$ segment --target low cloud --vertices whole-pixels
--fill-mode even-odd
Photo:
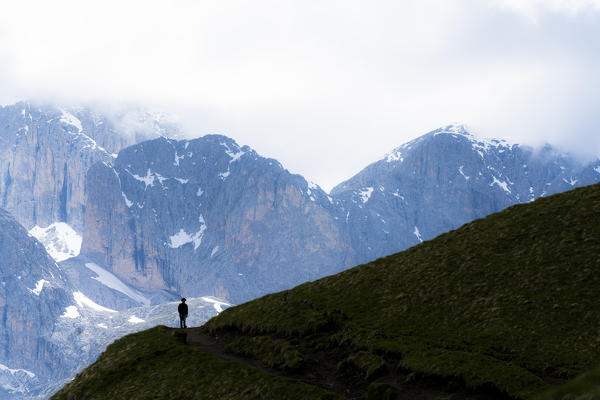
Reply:
[[[598,1],[501,0],[482,3],[462,1],[330,1],[326,2],[264,1],[209,2],[186,0],[174,2],[132,0],[127,2],[58,0],[51,2],[27,0],[0,4],[0,102],[7,103],[26,98],[62,102],[138,103],[180,114],[189,136],[217,133],[228,135],[268,156],[278,158],[293,172],[301,173],[328,189],[394,147],[439,126],[455,121],[467,123],[484,136],[501,136],[532,144],[552,142],[581,153],[600,154],[597,87],[599,66],[600,9]]]

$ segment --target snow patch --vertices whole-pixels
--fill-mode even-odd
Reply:
[[[489,185],[490,187],[496,184],[499,187],[504,190],[507,194],[511,194],[511,190],[508,187],[508,186],[507,182],[503,181],[501,181],[494,176],[493,177],[493,182]]]
[[[188,179],[178,178],[174,178],[174,179],[182,184],[185,184],[189,182],[189,180]]]
[[[33,372],[23,369],[12,369],[2,364],[0,364],[0,371],[4,371],[9,373],[12,375],[14,375],[19,373],[23,373],[30,377],[30,378],[34,378],[36,376]]]
[[[12,369],[0,363],[0,388],[4,389],[7,392],[12,394],[16,393],[20,393],[24,394],[28,392],[31,385],[30,380],[35,378],[36,376],[33,372],[23,369]]]
[[[367,187],[367,188],[360,191],[359,192],[359,196],[360,196],[363,203],[363,204],[367,202],[370,198],[373,192],[374,188],[372,187]]]
[[[133,204],[133,202],[128,199],[124,192],[122,192],[122,196],[124,199],[126,205],[129,209]]]
[[[104,307],[96,303],[87,297],[82,293],[82,292],[78,291],[73,293],[73,296],[77,304],[81,307],[85,306],[99,312],[105,312],[116,313],[117,311]]]
[[[463,170],[464,166],[461,165],[458,170],[461,175],[468,181],[470,178],[469,176],[465,175],[464,171]]]
[[[219,172],[219,177],[223,180],[229,176],[230,174],[229,168],[226,172],[220,173]]]
[[[434,135],[435,136],[442,134],[454,134],[469,135],[464,125],[460,123],[453,123],[451,124],[446,126],[439,129],[438,130]]]
[[[596,167],[595,166],[594,171],[596,171],[599,175],[600,173],[600,166]]]
[[[128,319],[128,323],[129,322],[133,324],[137,324],[145,322],[145,320],[139,318],[134,315],[133,315]]]
[[[215,309],[217,313],[219,313],[223,311],[223,306],[228,307],[232,306],[230,304],[222,301],[214,297],[210,296],[204,296],[206,297],[201,297],[202,300],[209,303],[212,303],[214,308]]]
[[[45,283],[50,283],[44,279],[40,279],[36,284],[35,288],[33,289],[28,289],[30,292],[38,296],[39,296],[42,290]]]
[[[175,154],[175,160],[173,164],[175,166],[179,166],[180,160],[184,159],[185,157],[185,155],[179,156],[176,151]]]
[[[579,180],[572,178],[574,177],[570,177],[569,180],[565,179],[563,179],[564,182],[572,186],[574,186],[578,181]]]
[[[160,184],[162,185],[165,180],[167,180],[167,178],[166,178],[161,175],[157,173],[154,173],[154,177],[155,175],[156,179],[158,179]]]
[[[60,118],[60,122],[61,122],[68,125],[73,126],[77,129],[78,133],[81,133],[83,130],[83,128],[80,120],[70,113],[62,109],[60,110],[62,114]]]
[[[106,324],[102,323],[98,323],[97,326],[104,329],[108,329],[108,326]]]
[[[130,298],[138,302],[147,306],[152,302],[136,290],[131,288],[124,283],[117,277],[115,275],[94,263],[85,263],[86,267],[96,273],[97,277],[92,278],[96,280],[108,287],[124,294]]]
[[[67,224],[63,222],[56,222],[45,228],[36,226],[29,231],[30,234],[43,244],[47,252],[55,261],[59,262],[79,255],[83,238],[72,228]]]
[[[392,193],[392,195],[399,198],[404,201],[405,200],[404,196],[399,193],[399,189],[396,189],[396,191]]]
[[[422,244],[423,240],[421,236],[420,232],[417,226],[415,226],[414,229],[413,233]]]
[[[400,150],[398,149],[394,149],[393,151],[385,155],[384,158],[387,163],[392,163],[390,162],[399,161],[403,163],[404,159]]]
[[[168,245],[172,248],[178,248],[186,244],[190,243],[194,243],[194,250],[196,250],[201,244],[204,232],[206,229],[206,225],[202,224],[197,232],[193,234],[189,234],[182,228],[175,234],[169,237],[169,241]]]
[[[223,142],[219,143],[226,148],[225,152],[231,159],[229,162],[230,164],[238,160],[246,153],[243,151],[238,147],[233,152],[232,150],[227,143]]]
[[[311,181],[308,181],[307,184],[308,184],[307,193],[311,201],[316,201],[316,199],[313,194],[313,191],[320,190],[319,186],[315,183]]]
[[[145,185],[145,189],[149,186],[154,186],[154,181],[155,177],[153,173],[152,175],[151,169],[148,169],[147,172],[146,176],[143,177],[133,173],[126,169],[127,172],[135,179],[144,183]]]
[[[219,250],[219,246],[215,246],[211,252],[210,257],[212,258]]]
[[[196,194],[197,197],[201,197],[204,192],[203,191],[200,187],[199,187]]]
[[[74,319],[80,317],[80,315],[76,306],[67,306],[66,309],[65,313],[60,316],[64,318],[69,318]]]

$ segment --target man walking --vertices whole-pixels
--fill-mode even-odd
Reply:
[[[178,307],[178,309],[180,320],[180,328],[187,328],[186,321],[186,319],[188,315],[188,307],[186,303],[186,298],[182,298],[180,303]]]

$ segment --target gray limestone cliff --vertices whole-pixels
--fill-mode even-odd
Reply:
[[[248,147],[240,147],[232,140],[224,136],[210,135],[189,141],[176,141],[162,138],[142,143],[122,150],[112,164],[102,162],[93,166],[88,173],[88,196],[82,254],[107,268],[126,282],[140,289],[167,289],[187,296],[212,295],[235,302],[243,301],[342,270],[354,264],[354,254],[349,245],[348,234],[338,215],[339,208],[326,193],[300,176],[289,173],[276,160],[264,158]]]
[[[148,113],[124,114],[112,118],[84,107],[72,107],[68,109],[51,106],[38,106],[24,102],[0,108],[0,206],[13,214],[18,221],[28,229],[36,225],[44,227],[59,221],[66,222],[78,231],[82,232],[85,209],[85,176],[89,167],[99,161],[111,162],[114,153],[124,147],[143,140],[174,132],[170,125],[162,126],[160,121],[153,120]]]
[[[62,378],[61,372],[69,362],[61,357],[61,351],[52,338],[54,332],[55,324],[72,300],[65,277],[54,261],[50,258],[41,244],[36,240],[4,210],[0,210],[0,298],[0,398],[14,398],[16,394],[25,392],[46,385],[55,378]]]

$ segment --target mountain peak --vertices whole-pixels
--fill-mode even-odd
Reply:
[[[466,136],[472,136],[472,135],[468,130],[465,124],[459,123],[451,123],[451,124],[441,127],[434,131],[434,136],[441,134],[460,134]]]

